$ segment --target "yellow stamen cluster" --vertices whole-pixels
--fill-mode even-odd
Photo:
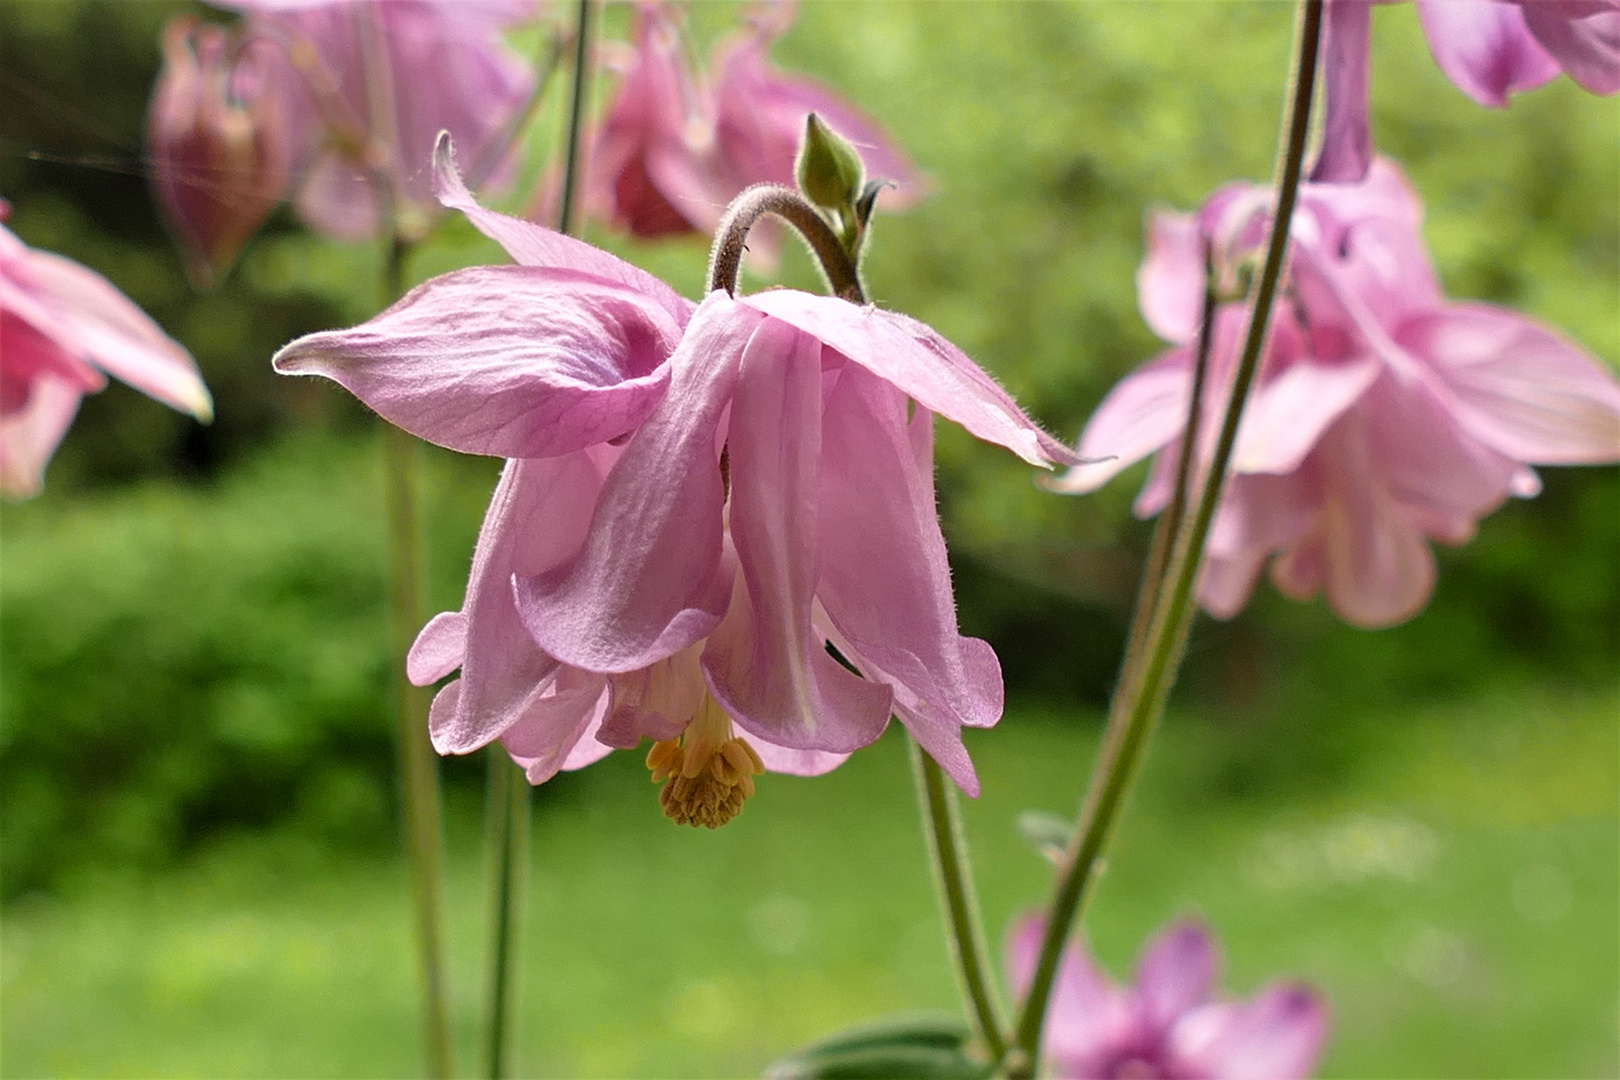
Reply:
[[[658,798],[666,816],[677,823],[715,828],[728,822],[740,812],[744,801],[756,791],[753,776],[764,771],[762,760],[747,742],[731,734],[730,721],[711,698],[707,698],[682,737],[655,743],[646,759],[653,781],[665,783]]]

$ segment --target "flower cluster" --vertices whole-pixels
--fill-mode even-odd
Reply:
[[[430,726],[437,749],[462,754],[499,739],[535,782],[651,738],[649,762],[670,818],[714,827],[734,815],[762,769],[806,775],[827,771],[898,718],[963,789],[978,792],[960,729],[994,725],[1003,707],[999,663],[986,643],[959,635],[933,494],[932,419],[936,411],[1039,466],[1075,460],[960,351],[924,325],[893,313],[784,289],[736,299],[719,289],[695,306],[652,277],[584,243],[477,206],[443,151],[437,163],[441,198],[506,248],[518,265],[470,268],[433,279],[363,326],[296,340],[275,357],[278,371],[333,377],[390,421],[440,446],[510,458],[483,525],[463,607],[432,619],[410,653],[408,673],[420,685],[462,671],[434,700]]]
[[[1360,185],[1305,184],[1291,227],[1285,303],[1279,305],[1255,390],[1240,428],[1231,477],[1212,530],[1198,596],[1210,613],[1227,618],[1243,606],[1268,560],[1274,585],[1296,599],[1324,591],[1332,608],[1352,624],[1373,628],[1403,621],[1425,606],[1434,586],[1435,566],[1428,540],[1459,544],[1508,496],[1531,497],[1540,489],[1532,465],[1620,461],[1620,383],[1586,353],[1548,329],[1511,311],[1483,304],[1446,302],[1422,242],[1422,205],[1396,164],[1381,158]],[[1080,466],[1053,485],[1066,492],[1092,491],[1135,461],[1163,448],[1135,507],[1145,517],[1166,507],[1189,396],[1204,280],[1203,244],[1208,240],[1227,267],[1252,259],[1269,226],[1269,191],[1242,183],[1220,188],[1195,215],[1156,213],[1149,224],[1149,250],[1137,277],[1140,308],[1150,328],[1175,346],[1122,381],[1105,399],[1081,436],[1081,455],[1111,460]],[[1221,389],[1236,361],[1249,308],[1231,301],[1215,311],[1204,431],[1207,456],[1226,398]]]
[[[104,388],[107,373],[168,405],[206,421],[212,417],[212,400],[189,354],[103,276],[63,256],[31,248],[0,223],[0,494],[12,499],[35,495],[41,487],[44,469],[72,421],[82,396]],[[8,216],[9,206],[0,199],[0,222]]]

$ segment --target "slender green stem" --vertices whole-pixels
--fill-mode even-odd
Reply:
[[[815,208],[796,190],[777,184],[756,184],[741,192],[728,207],[717,229],[707,278],[709,291],[724,289],[730,294],[735,294],[748,232],[767,213],[783,218],[806,240],[819,262],[835,295],[855,303],[865,303],[865,295],[856,264],[833,229]]]
[[[1118,690],[1078,827],[1053,894],[1040,956],[1016,1031],[1017,1062],[1009,1062],[1009,1075],[1032,1076],[1038,1053],[1044,1018],[1063,944],[1085,899],[1157,721],[1182,655],[1190,622],[1191,602],[1207,536],[1220,498],[1245,403],[1263,352],[1299,186],[1316,74],[1323,0],[1303,0],[1289,106],[1286,115],[1276,201],[1263,269],[1255,293],[1250,321],[1215,449],[1191,525],[1176,538],[1164,577],[1170,588],[1161,589],[1147,636],[1143,662],[1127,672]]]
[[[491,862],[489,942],[490,953],[485,1008],[485,1073],[493,1080],[507,1076],[514,1038],[517,1000],[521,926],[530,860],[530,786],[499,744],[491,746],[486,816],[486,846]],[[574,198],[578,180],[585,100],[589,92],[589,41],[594,14],[592,0],[579,0],[569,110],[564,154],[563,183],[558,229],[566,234],[572,231]]]
[[[1006,1051],[1002,1027],[988,980],[989,966],[982,936],[980,915],[971,877],[967,847],[954,790],[937,763],[912,739],[910,753],[924,830],[927,837],[936,886],[947,925],[947,936],[961,990],[968,1004],[976,1035],[993,1061],[999,1061]]]

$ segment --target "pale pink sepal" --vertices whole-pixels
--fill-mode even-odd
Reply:
[[[1544,84],[1558,74],[1561,66],[1537,41],[1526,25],[1524,9],[1518,4],[1494,0],[1417,0],[1418,12],[1433,59],[1457,87],[1484,106],[1505,107],[1511,94]]]
[[[1620,4],[1612,0],[1521,0],[1526,27],[1572,79],[1589,91],[1606,97],[1620,92]]]
[[[1317,183],[1358,183],[1366,174],[1374,155],[1370,123],[1370,4],[1364,0],[1328,0],[1323,31],[1322,64],[1324,119],[1321,147],[1308,179]]]

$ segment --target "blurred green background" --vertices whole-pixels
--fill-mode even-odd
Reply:
[[[161,24],[185,4],[0,0],[0,186],[19,236],[103,271],[193,350],[217,398],[218,420],[203,428],[118,385],[86,401],[36,500],[0,510],[0,1065],[5,1076],[394,1076],[419,1072],[403,876],[394,840],[377,438],[365,411],[331,384],[273,376],[267,357],[293,335],[361,320],[377,309],[380,251],[306,236],[283,210],[214,293],[190,292],[149,202],[139,140]],[[1223,939],[1232,993],[1285,973],[1315,981],[1333,1000],[1335,1028],[1324,1076],[1616,1076],[1620,965],[1620,486],[1614,469],[1549,470],[1541,498],[1504,507],[1466,548],[1443,551],[1435,601],[1407,626],[1368,634],[1262,589],[1237,620],[1198,626],[1186,670],[1086,923],[1098,955],[1123,977],[1144,937],[1176,914],[1200,913]],[[1159,347],[1136,314],[1132,279],[1150,206],[1194,207],[1218,183],[1270,173],[1292,17],[1287,4],[806,3],[775,57],[838,88],[885,122],[932,179],[929,201],[879,222],[866,270],[876,298],[933,324],[983,364],[1051,429],[1072,438],[1109,385]],[[561,1076],[748,1076],[777,1054],[843,1025],[899,1008],[955,1006],[900,742],[891,735],[825,779],[767,778],[741,818],[713,835],[670,827],[632,754],[538,788],[518,1064],[524,1073]],[[991,934],[1045,894],[1049,873],[1011,824],[1025,808],[1071,813],[1088,771],[1147,534],[1127,509],[1142,470],[1083,500],[1042,494],[1018,461],[941,425],[939,490],[965,631],[990,638],[1007,671],[1008,717],[970,740],[986,793],[965,811]],[[1380,146],[1403,162],[1428,203],[1427,237],[1450,295],[1510,305],[1559,327],[1613,367],[1620,358],[1620,110],[1561,79],[1496,112],[1478,109],[1436,71],[1408,5],[1377,10],[1374,116]],[[463,1068],[473,1065],[482,952],[481,759],[446,761],[452,966]],[[496,463],[430,452],[426,492],[433,607],[456,607]],[[706,244],[636,245],[595,228],[591,236],[697,295]],[[410,266],[414,278],[501,255],[453,219]],[[723,33],[737,9],[716,3],[690,16],[699,49]],[[537,122],[531,177],[557,128],[556,102]],[[782,279],[813,288],[808,261],[789,251]]]

